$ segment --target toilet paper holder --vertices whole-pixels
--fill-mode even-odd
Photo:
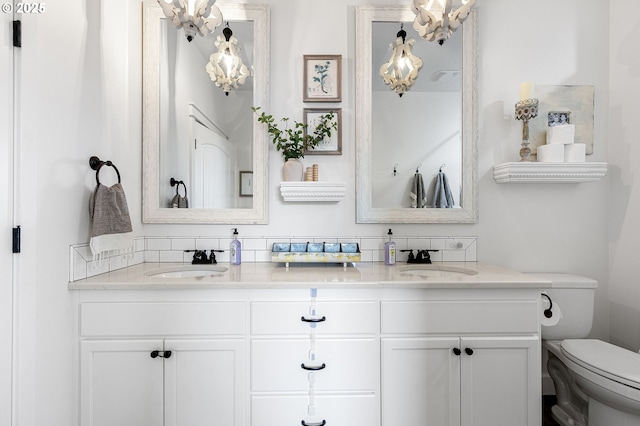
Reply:
[[[547,298],[549,302],[549,307],[543,311],[544,316],[547,318],[551,318],[553,316],[552,307],[553,309],[553,304],[552,300],[549,295],[545,293],[541,293],[542,296]]]

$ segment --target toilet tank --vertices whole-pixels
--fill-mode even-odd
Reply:
[[[541,326],[542,339],[550,340],[575,339],[585,338],[590,333],[593,321],[595,290],[597,286],[597,281],[586,277],[571,274],[551,273],[532,273],[536,276],[552,282],[552,287],[543,291],[548,294],[555,306],[559,307],[562,315],[558,323],[552,326]]]

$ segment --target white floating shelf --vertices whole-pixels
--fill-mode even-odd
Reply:
[[[494,178],[497,183],[576,183],[597,181],[607,175],[607,162],[565,163],[523,162],[509,162],[494,166]]]
[[[284,201],[303,202],[337,202],[344,198],[346,191],[346,183],[342,182],[305,182],[296,181],[292,182],[281,182],[280,187],[281,195]]]

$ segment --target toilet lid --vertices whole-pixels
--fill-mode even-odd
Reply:
[[[563,353],[574,362],[588,369],[597,374],[635,388],[640,389],[640,354],[625,349],[599,340],[591,339],[570,339],[561,341],[561,345]]]

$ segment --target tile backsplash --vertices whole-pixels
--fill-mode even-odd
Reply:
[[[77,244],[70,246],[70,259],[69,280],[74,281],[145,262],[191,262],[193,254],[185,251],[194,249],[207,250],[226,250],[221,253],[216,253],[217,262],[228,263],[231,237],[137,237],[135,241],[134,253],[126,256],[116,256],[100,260],[94,260],[88,244]],[[362,262],[376,262],[385,260],[383,249],[386,238],[380,237],[269,237],[261,238],[257,237],[239,238],[242,244],[242,262],[271,262],[271,249],[274,242],[289,242],[353,242],[359,244]],[[400,251],[411,249],[431,249],[440,251],[431,253],[432,261],[461,261],[476,262],[477,237],[404,237],[394,236],[397,250],[397,262],[406,262],[408,253]]]

